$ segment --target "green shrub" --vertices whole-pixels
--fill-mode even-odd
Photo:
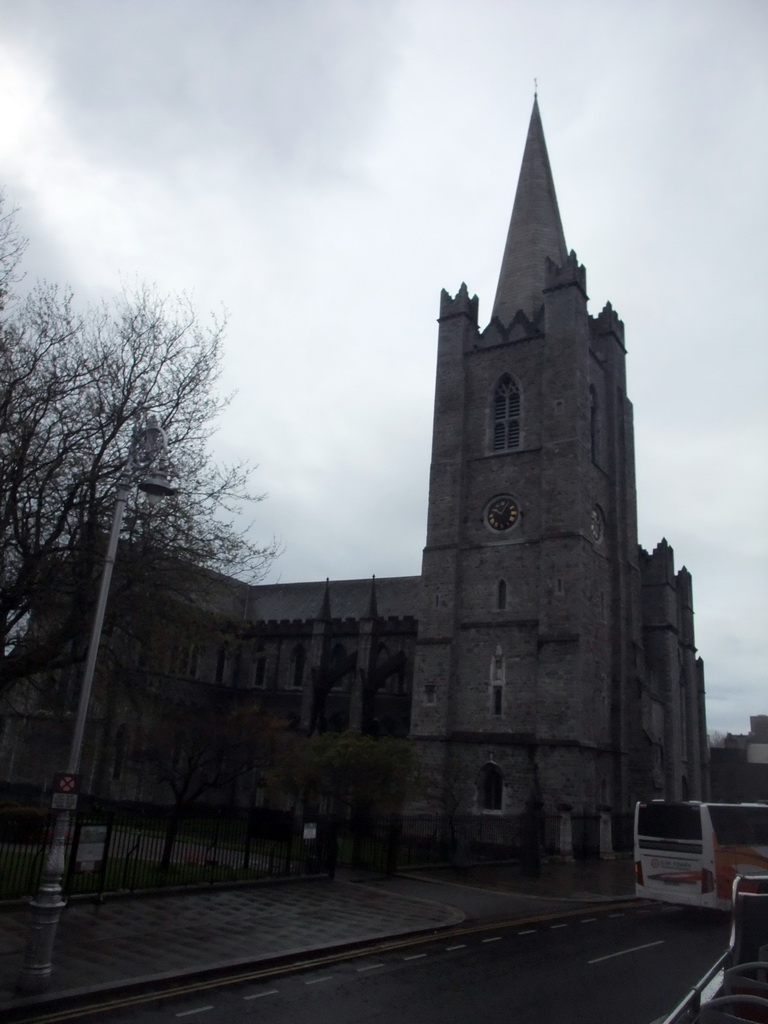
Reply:
[[[25,807],[16,805],[0,807],[0,841],[29,843],[42,842],[46,834],[49,817],[49,811],[43,808],[35,807]]]

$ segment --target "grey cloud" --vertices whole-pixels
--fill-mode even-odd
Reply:
[[[250,3],[239,0],[165,0],[155,3],[96,3],[85,0],[39,0],[10,18],[9,28],[23,44],[44,50],[53,74],[56,102],[85,149],[102,158],[155,165],[157,173],[188,156],[216,159],[234,153],[243,165],[258,160],[260,172],[329,173],[374,132],[385,99],[386,77],[396,59],[397,5],[383,3],[332,2]]]

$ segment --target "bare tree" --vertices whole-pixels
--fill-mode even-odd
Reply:
[[[278,760],[287,724],[283,719],[262,709],[258,702],[252,702],[228,714],[206,712],[200,708],[184,710],[170,709],[175,728],[169,728],[167,723],[156,726],[150,733],[146,747],[133,754],[143,773],[151,773],[158,782],[168,786],[173,796],[173,810],[166,834],[161,862],[162,868],[168,868],[182,813],[205,793],[230,789],[244,776],[271,766]]]
[[[81,660],[114,502],[114,487],[127,458],[135,419],[155,412],[167,433],[178,496],[151,509],[135,491],[130,500],[110,598],[106,634],[118,624],[130,634],[140,635],[147,607],[158,605],[157,596],[206,599],[206,583],[214,578],[220,591],[223,575],[251,582],[262,578],[277,550],[274,541],[263,546],[251,540],[236,519],[244,502],[262,499],[249,491],[250,466],[245,463],[226,466],[213,461],[208,446],[214,422],[228,402],[216,394],[222,355],[222,323],[201,324],[187,299],[165,299],[141,286],[110,304],[78,312],[68,291],[40,284],[21,299],[11,291],[24,245],[16,232],[12,213],[4,213],[0,199],[0,643],[0,694],[21,679],[55,671]]]
[[[16,209],[6,210],[4,194],[0,191],[0,311],[4,308],[4,304],[9,292],[11,285],[19,279],[18,267],[27,245],[26,239],[21,236],[18,230],[15,217]]]

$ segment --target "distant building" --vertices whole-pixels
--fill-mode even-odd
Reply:
[[[768,801],[768,715],[750,716],[750,734],[735,735],[728,733],[724,738],[722,746],[712,746],[711,751],[711,795],[713,800],[723,802]]]
[[[500,815],[519,813],[531,800],[551,811],[559,807],[629,809],[637,798],[703,798],[709,793],[703,667],[695,648],[691,576],[685,568],[675,571],[672,547],[663,539],[650,554],[638,547],[632,407],[626,389],[624,326],[609,302],[595,317],[587,312],[586,272],[565,242],[538,106],[534,103],[495,300],[487,327],[478,322],[478,300],[463,283],[456,294],[441,293],[427,535],[420,577],[248,586],[232,583],[224,614],[238,625],[239,642],[204,649],[191,637],[184,656],[152,670],[219,693],[249,690],[304,731],[350,729],[412,737],[421,755],[424,786],[414,808]],[[107,795],[141,796],[141,777],[91,769],[91,784]],[[116,713],[105,718],[101,765],[122,727],[122,749],[142,723]],[[1,768],[18,744],[7,739],[0,751]]]

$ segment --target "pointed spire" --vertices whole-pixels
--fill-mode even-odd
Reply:
[[[321,606],[318,617],[318,620],[325,621],[330,621],[332,617],[331,612],[330,599],[329,578],[326,578],[324,592]]]
[[[365,618],[370,619],[374,619],[378,618],[376,591],[375,583],[376,579],[374,574],[372,579],[367,612]]]
[[[493,314],[506,324],[511,321],[519,308],[532,318],[542,303],[545,278],[545,261],[548,256],[560,267],[568,256],[536,96],[534,101],[493,310]]]

